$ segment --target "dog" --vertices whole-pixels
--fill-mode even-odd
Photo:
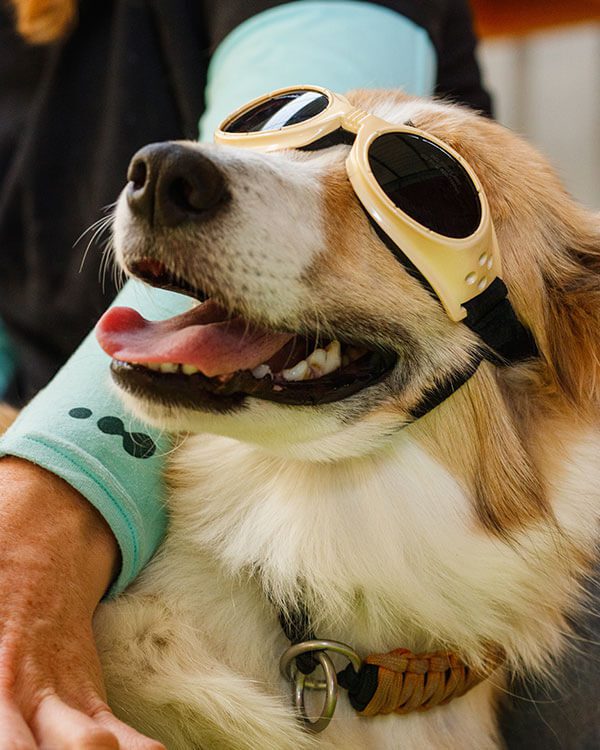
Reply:
[[[113,374],[127,406],[146,421],[181,436],[168,464],[170,531],[155,557],[127,592],[99,607],[94,624],[111,706],[120,718],[174,750],[201,748],[248,750],[421,748],[491,750],[502,746],[495,715],[510,673],[552,676],[554,662],[569,644],[569,617],[583,605],[582,583],[595,558],[600,492],[600,220],[573,202],[544,158],[514,133],[460,106],[383,91],[354,91],[349,101],[393,124],[409,123],[448,144],[473,166],[489,202],[510,301],[520,321],[532,332],[540,355],[507,366],[484,360],[462,386],[421,418],[410,421],[411,408],[437,384],[469,365],[480,342],[466,326],[449,320],[438,300],[395,258],[362,209],[344,170],[349,146],[268,153],[188,142],[161,144],[135,158],[113,219],[116,260],[129,274],[197,298],[189,314],[207,354],[204,372],[180,360],[145,363],[142,350],[114,363]],[[316,636],[349,644],[361,657],[405,647],[413,653],[450,652],[486,677],[461,697],[429,710],[367,717],[356,713],[342,691],[333,720],[321,734],[306,731],[292,705],[291,686],[279,670],[280,657],[290,645],[282,626],[301,606]],[[118,311],[112,327],[134,330],[154,348],[195,346],[184,323],[145,324],[133,311]],[[145,198],[133,200],[155,171],[175,170]],[[307,712],[320,712],[319,690]],[[185,179],[199,170],[202,188]],[[281,401],[292,382],[294,396]],[[333,399],[330,390],[348,388]]]

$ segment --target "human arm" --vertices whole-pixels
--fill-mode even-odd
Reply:
[[[7,457],[0,460],[2,483],[0,510],[0,733],[2,748],[30,750],[40,747],[59,750],[160,750],[163,745],[140,735],[115,718],[106,706],[101,674],[91,628],[93,611],[118,569],[118,553],[115,537],[99,513],[62,479],[19,458]]]

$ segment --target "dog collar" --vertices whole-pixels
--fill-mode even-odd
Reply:
[[[450,651],[438,651],[416,654],[402,647],[386,653],[368,655],[363,661],[349,645],[334,641],[317,639],[312,631],[307,614],[302,608],[293,612],[279,616],[282,628],[292,644],[281,657],[280,670],[283,676],[292,682],[295,708],[299,713],[307,732],[318,733],[326,728],[334,715],[340,686],[347,690],[351,706],[362,716],[369,717],[391,713],[404,714],[414,711],[425,711],[458,698],[489,677],[504,662],[504,654],[500,648],[490,648],[483,666],[476,668],[469,667],[458,655]],[[307,716],[304,703],[304,693],[306,688],[324,691],[325,695],[322,712],[318,719],[312,720]],[[329,652],[340,654],[350,661],[346,668],[336,673]],[[316,682],[311,675],[319,665],[323,668],[324,679]]]

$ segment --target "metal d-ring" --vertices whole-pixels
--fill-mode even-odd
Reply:
[[[280,673],[293,684],[294,703],[306,729],[313,733],[322,732],[329,724],[334,714],[338,697],[338,684],[334,663],[324,651],[332,651],[340,654],[349,659],[356,671],[360,670],[361,660],[357,653],[348,645],[340,642],[325,640],[312,640],[294,644],[285,651],[280,660]],[[305,706],[304,693],[305,689],[325,690],[326,694],[323,707],[319,718],[313,721],[307,715]],[[300,655],[308,652],[312,653],[324,672],[324,680],[316,680],[310,678],[295,667],[295,661]]]

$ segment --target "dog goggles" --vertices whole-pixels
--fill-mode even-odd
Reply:
[[[317,86],[300,86],[282,89],[258,98],[236,111],[221,124],[214,137],[217,143],[264,151],[306,147],[340,130],[356,136],[346,162],[348,176],[357,196],[369,215],[427,281],[453,321],[460,321],[468,314],[463,304],[484,291],[501,272],[497,245],[485,195],[474,172],[463,158],[442,141],[412,126],[391,124],[350,104],[344,97]]]
[[[395,125],[353,106],[345,97],[318,86],[296,86],[280,89],[255,99],[237,110],[223,121],[215,133],[216,143],[266,152],[291,148],[317,148],[343,142],[353,144],[345,162],[348,177],[358,198],[396,257],[437,296],[451,320],[463,322],[480,336],[499,361],[515,361],[537,355],[537,349],[529,331],[518,321],[507,298],[507,289],[500,278],[501,266],[497,242],[485,194],[472,168],[459,154],[441,140],[410,125]]]

